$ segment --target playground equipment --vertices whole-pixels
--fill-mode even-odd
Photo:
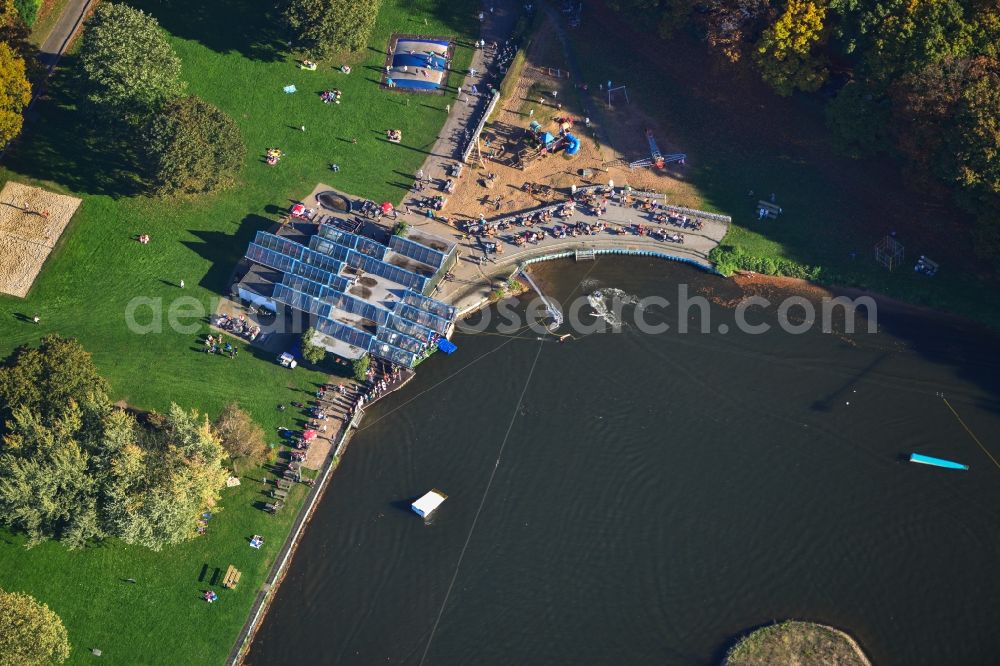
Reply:
[[[534,161],[563,149],[567,155],[575,155],[580,149],[580,140],[567,129],[572,125],[567,122],[561,124],[560,129],[557,135],[544,131],[538,121],[532,121],[528,128],[529,141],[535,144],[518,152],[516,167],[523,170]]]
[[[875,245],[875,254],[877,263],[885,267],[891,271],[900,265],[905,259],[905,247],[900,243],[891,235],[887,235]]]
[[[667,164],[676,162],[683,165],[686,160],[686,154],[682,153],[663,154],[658,147],[652,130],[646,129],[646,137],[649,145],[650,157],[629,161],[621,158],[603,163],[603,167],[607,168],[619,166],[624,166],[630,169],[652,166],[659,169],[663,169]]]

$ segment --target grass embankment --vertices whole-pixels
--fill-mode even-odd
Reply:
[[[870,662],[852,639],[841,631],[822,625],[796,621],[787,621],[782,623],[761,628],[740,640],[727,654],[724,666],[771,666],[779,664],[783,666],[870,666]]]
[[[25,300],[0,296],[0,357],[53,331],[80,339],[111,384],[116,398],[142,409],[165,410],[171,401],[216,415],[226,401],[239,401],[269,433],[298,420],[289,412],[278,413],[276,404],[307,400],[324,375],[301,368],[288,372],[270,356],[245,348],[236,360],[202,353],[199,340],[209,329],[198,317],[192,330],[178,333],[165,323],[169,306],[177,296],[194,297],[208,313],[256,230],[267,228],[288,203],[322,181],[377,200],[399,200],[436,138],[452,96],[389,94],[376,85],[390,33],[451,34],[468,44],[479,31],[471,1],[442,4],[432,0],[385,0],[369,50],[350,60],[355,70],[347,76],[333,70],[341,61],[323,63],[316,73],[301,70],[275,48],[284,41],[259,3],[231,0],[210,3],[182,0],[166,6],[151,0],[137,3],[159,19],[183,60],[189,90],[228,111],[240,126],[249,152],[240,185],[226,194],[194,200],[154,200],[136,195],[120,150],[81,116],[68,81],[75,61],[68,55],[50,87],[51,98],[37,104],[38,120],[29,125],[0,174],[0,185],[10,178],[83,197],[83,204]],[[63,617],[73,646],[72,662],[89,660],[91,647],[103,650],[102,661],[113,664],[222,663],[306,493],[297,487],[285,511],[272,517],[261,512],[263,469],[244,471],[241,486],[227,490],[205,536],[159,553],[111,541],[74,553],[53,542],[27,550],[21,537],[0,531],[0,588],[31,593]],[[125,306],[136,296],[163,300],[163,332],[139,336],[125,326]],[[222,576],[230,563],[244,571],[236,591],[220,590],[220,603],[208,605],[199,598],[218,567]],[[269,146],[282,148],[286,156],[276,168],[263,165],[262,154]],[[344,92],[341,105],[322,104],[318,92],[335,86]],[[404,130],[404,144],[389,144],[383,137],[388,126]],[[459,47],[454,69],[464,71],[472,55],[468,48]],[[263,550],[252,550],[246,542],[255,533],[267,538]],[[131,239],[142,232],[153,238],[148,246]],[[288,83],[298,86],[298,94],[281,93]],[[327,166],[334,161],[342,167],[336,175]],[[148,308],[138,318],[151,320]],[[450,74],[453,88],[460,74]]]
[[[512,32],[512,38],[519,47],[500,86],[500,98],[493,113],[494,116],[502,110],[516,89],[526,62],[526,55],[536,31],[543,21],[543,13],[536,11],[531,15],[521,14]]]
[[[816,97],[780,98],[770,91],[751,68],[722,62],[694,37],[683,33],[665,42],[646,30],[639,15],[626,16],[589,4],[580,28],[568,32],[579,66],[593,96],[600,81],[627,85],[631,104],[616,105],[608,121],[638,112],[648,114],[664,132],[656,137],[663,152],[687,152],[685,175],[702,196],[698,206],[733,216],[733,222],[723,244],[735,249],[747,264],[784,266],[793,273],[820,268],[816,278],[824,283],[861,287],[916,304],[959,313],[1000,327],[1000,300],[980,297],[997,286],[995,273],[976,262],[970,225],[943,195],[909,189],[897,163],[890,159],[855,160],[839,155],[824,122],[822,100]],[[893,229],[906,247],[906,262],[892,273],[874,262],[874,245]],[[757,199],[767,199],[772,192],[785,213],[777,220],[759,221],[754,213]],[[926,254],[943,265],[932,279],[911,270],[920,254]],[[592,103],[607,106],[595,96]]]

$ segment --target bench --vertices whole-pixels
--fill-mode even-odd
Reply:
[[[222,587],[229,589],[235,589],[235,588],[239,581],[242,573],[232,565],[229,565],[222,582]]]
[[[777,219],[779,215],[783,212],[781,207],[767,201],[759,200],[757,207],[758,212],[760,217],[766,217],[770,219]],[[760,215],[761,211],[765,215]]]

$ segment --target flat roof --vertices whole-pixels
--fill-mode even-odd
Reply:
[[[283,276],[281,272],[262,265],[250,261],[250,268],[239,282],[237,286],[246,288],[266,298],[270,299],[273,294],[275,284],[280,283]]]
[[[405,237],[432,249],[447,254],[451,252],[457,245],[457,242],[447,238],[429,233],[411,226],[408,229]]]
[[[329,352],[346,359],[351,360],[355,360],[360,358],[365,355],[366,351],[360,348],[317,331],[312,339],[313,344],[324,348]]]

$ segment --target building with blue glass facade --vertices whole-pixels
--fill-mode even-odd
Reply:
[[[440,337],[450,336],[456,316],[455,308],[428,295],[456,260],[457,250],[455,243],[416,230],[406,237],[390,235],[384,227],[363,220],[349,221],[327,215],[312,223],[288,223],[271,232],[259,231],[246,250],[247,270],[234,289],[242,300],[279,312],[290,310],[306,313],[317,334],[312,341],[340,357],[351,360],[369,354],[405,367],[413,367]]]

